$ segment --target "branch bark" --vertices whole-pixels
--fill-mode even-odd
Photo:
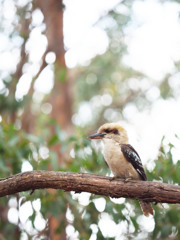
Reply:
[[[99,195],[109,196],[113,198],[118,198],[122,197],[141,200],[152,202],[171,203],[180,203],[180,187],[176,185],[167,184],[158,182],[140,181],[130,181],[126,183],[121,179],[117,179],[112,181],[112,178],[108,177],[85,173],[60,172],[52,171],[30,171],[28,172],[20,173],[9,177],[4,179],[0,179],[0,197],[9,195],[24,191],[39,189],[49,188],[58,189],[62,189],[65,191],[74,191],[78,193],[83,192],[88,192]]]

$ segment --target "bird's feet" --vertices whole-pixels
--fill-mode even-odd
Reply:
[[[119,180],[125,180],[121,177],[117,176],[114,176],[109,179],[110,181]]]
[[[130,177],[124,179],[124,183],[130,182],[128,181],[133,179]]]
[[[130,181],[131,180],[133,179],[130,177],[124,179],[124,178],[118,176],[114,176],[110,178],[109,181],[120,180],[125,182],[123,183],[126,183]]]

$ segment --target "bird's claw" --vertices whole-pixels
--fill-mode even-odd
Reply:
[[[109,179],[110,181],[119,180],[117,179],[122,180],[122,178],[117,176],[114,176]]]
[[[131,180],[133,179],[130,177],[129,177],[125,179],[124,178],[124,183],[130,182],[128,181]]]

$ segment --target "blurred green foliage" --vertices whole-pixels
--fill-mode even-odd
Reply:
[[[59,225],[58,231],[60,231],[68,225],[72,225],[75,232],[79,234],[79,239],[88,239],[93,233],[90,227],[95,223],[97,230],[97,238],[101,240],[105,238],[98,224],[103,214],[107,213],[110,218],[117,224],[123,223],[125,227],[123,235],[126,238],[140,239],[140,235],[143,233],[144,238],[149,239],[163,239],[169,236],[176,235],[177,239],[180,237],[178,230],[180,226],[180,221],[179,206],[165,204],[165,209],[160,205],[152,205],[155,211],[154,220],[155,227],[152,231],[142,230],[142,222],[138,220],[138,216],[143,216],[138,201],[126,200],[120,204],[112,202],[108,197],[89,195],[84,197],[88,199],[86,203],[81,203],[80,194],[69,193],[58,190],[52,194],[47,190],[42,190],[36,190],[31,196],[30,192],[21,193],[15,195],[16,200],[21,202],[20,207],[28,201],[32,202],[37,199],[41,199],[41,213],[44,219],[47,219],[49,213],[58,219],[59,215],[67,212],[67,206],[73,216],[70,221],[68,216],[65,223],[63,220]],[[28,161],[33,169],[48,169],[48,164],[51,163],[53,168],[51,152],[47,159],[42,159],[38,149],[44,145],[46,146],[46,139],[42,137],[33,136],[15,128],[12,124],[1,123],[0,134],[0,171],[1,177],[6,177],[12,174],[21,172],[23,161]],[[67,165],[58,166],[58,162],[55,166],[54,170],[62,171],[85,172],[89,172],[104,175],[109,172],[101,153],[94,148],[89,140],[85,137],[85,133],[81,133],[83,137],[72,136],[68,137],[57,125],[57,134],[50,139],[49,144],[60,142],[62,148],[73,149],[74,154],[72,158],[67,157],[68,161]],[[173,161],[171,152],[173,147],[172,143],[165,147],[162,139],[162,141],[155,167],[152,172],[147,171],[148,179],[153,180],[161,181],[174,184],[179,182],[179,168],[180,160],[175,164]],[[19,227],[10,223],[6,224],[1,221],[0,230],[6,237],[8,232],[13,237]],[[15,197],[10,196],[0,199],[0,205],[2,209],[9,209],[8,202]],[[105,202],[105,209],[100,213],[95,204],[95,200],[104,198]],[[37,210],[34,209],[27,221],[31,220],[33,229],[36,229],[34,224],[37,216]],[[22,228],[24,234],[30,237],[30,233],[24,228]]]
[[[180,160],[178,160],[175,164],[174,160],[173,162],[172,149],[175,148],[172,143],[166,144],[164,143],[164,139],[163,137],[159,151],[158,159],[154,162],[156,163],[155,167],[152,172],[147,173],[149,181],[150,180],[154,180],[161,181],[165,183],[175,184],[179,184],[180,180],[179,172],[180,168]],[[168,237],[166,236],[170,236],[174,239],[179,239],[180,235],[178,231],[180,228],[180,206],[176,204],[172,204],[170,205],[164,204],[164,208],[160,206],[159,206],[154,217],[155,221],[155,226],[154,230],[152,234],[153,239],[164,239]],[[156,209],[158,206],[154,208]]]

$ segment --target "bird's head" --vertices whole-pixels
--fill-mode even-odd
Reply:
[[[116,142],[124,144],[128,143],[128,139],[127,134],[125,129],[117,123],[107,123],[103,125],[98,129],[97,133],[93,134],[88,137],[91,139],[101,139],[105,142],[107,140],[114,140]]]

